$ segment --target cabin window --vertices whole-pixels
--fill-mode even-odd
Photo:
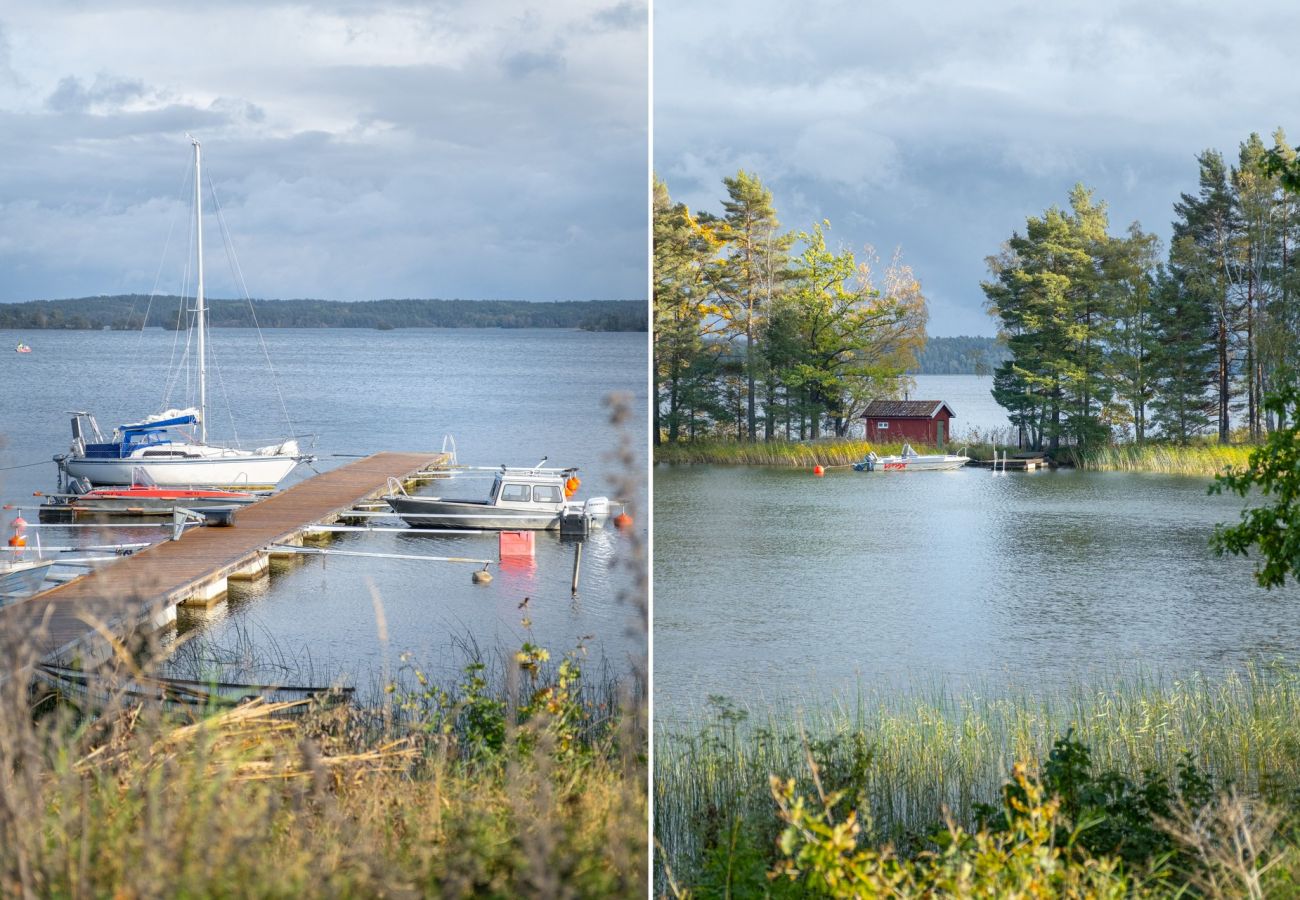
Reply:
[[[500,500],[507,502],[529,502],[531,498],[531,486],[524,484],[505,484],[502,489]]]
[[[885,430],[889,428],[889,421],[881,421],[877,423],[878,429]]]
[[[147,450],[139,454],[142,457],[159,458],[157,457],[170,458],[186,458],[190,455],[183,452],[175,451]]]
[[[561,501],[561,495],[559,487],[554,485],[533,485],[533,498],[534,502],[556,503]]]

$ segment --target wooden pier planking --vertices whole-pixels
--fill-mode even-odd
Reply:
[[[51,588],[0,610],[0,633],[7,643],[26,635],[39,642],[35,648],[42,661],[80,655],[98,659],[108,647],[88,619],[104,623],[118,640],[145,623],[170,621],[177,605],[195,596],[201,599],[223,595],[227,578],[263,569],[269,545],[298,540],[304,528],[322,521],[333,521],[356,504],[384,493],[389,476],[405,481],[417,472],[449,462],[448,454],[381,452],[314,476],[279,493],[237,510],[233,527],[193,527],[178,541],[165,540],[67,583]],[[96,653],[89,645],[99,643]]]

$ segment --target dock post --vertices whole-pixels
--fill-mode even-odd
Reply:
[[[575,552],[571,588],[571,596],[576,597],[578,592],[578,585],[583,546],[584,541],[577,541],[575,544]]]

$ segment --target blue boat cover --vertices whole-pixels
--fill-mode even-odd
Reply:
[[[129,441],[133,436],[146,434],[163,430],[167,428],[189,424],[195,424],[198,420],[196,415],[188,414],[174,418],[144,423],[139,423],[120,426],[120,430],[125,440]]]

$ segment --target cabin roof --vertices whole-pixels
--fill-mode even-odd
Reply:
[[[871,400],[861,418],[919,418],[930,419],[935,417],[941,409],[947,409],[949,416],[955,418],[956,414],[946,402],[934,400]]]

